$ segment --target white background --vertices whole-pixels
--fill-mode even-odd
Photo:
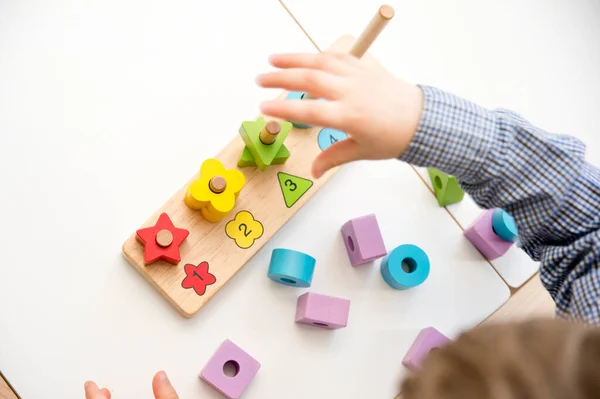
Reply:
[[[274,51],[314,51],[310,43],[276,1],[249,2],[135,1],[0,2],[0,174],[3,184],[1,204],[4,212],[0,238],[3,260],[0,272],[0,367],[23,398],[83,398],[83,381],[93,379],[112,388],[115,398],[150,398],[150,379],[158,369],[166,370],[183,398],[215,398],[220,397],[196,377],[208,358],[226,337],[235,341],[264,365],[245,397],[251,398],[358,397],[394,397],[402,373],[401,358],[420,328],[433,324],[451,336],[490,315],[508,297],[508,290],[494,271],[464,239],[460,231],[408,166],[397,163],[359,163],[344,169],[310,201],[220,293],[192,319],[183,319],[120,255],[122,242],[194,173],[202,161],[222,148],[236,133],[242,120],[255,118],[259,101],[277,94],[257,89],[253,77],[267,68],[266,57]],[[338,229],[349,218],[376,211],[388,248],[409,241],[424,247],[432,259],[432,275],[420,288],[398,293],[382,283],[377,263],[360,269],[349,268]],[[305,251],[318,258],[313,290],[348,297],[352,300],[350,327],[332,332],[294,325],[295,300],[301,292],[274,283],[265,276],[271,249],[283,246]],[[408,53],[446,40],[448,27],[433,25],[411,43],[401,31],[398,46]],[[335,21],[350,20],[352,30],[330,23],[332,37],[360,30],[373,12],[369,6],[368,16],[357,22],[347,10]],[[579,86],[593,81],[593,54],[579,73],[567,75]],[[401,70],[395,61],[380,58],[384,65],[412,78],[416,71],[448,70],[425,61],[426,69]],[[443,58],[457,70],[467,61],[460,54],[449,53]],[[376,189],[366,177],[375,170],[390,184]],[[565,76],[564,64],[554,63],[555,75]],[[413,26],[429,19],[413,13]],[[577,93],[570,83],[561,96]],[[406,29],[407,16],[398,26]]]

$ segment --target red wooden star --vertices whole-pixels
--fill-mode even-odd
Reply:
[[[166,213],[162,213],[154,226],[140,229],[136,233],[136,237],[144,246],[144,263],[148,265],[158,260],[163,260],[173,264],[177,264],[181,261],[179,247],[189,234],[189,231],[181,228],[176,228],[169,217]]]
[[[186,276],[182,282],[182,287],[186,289],[193,288],[196,293],[201,297],[205,292],[207,286],[216,283],[216,277],[208,271],[209,266],[208,262],[204,261],[197,266],[190,264],[185,264],[184,269]]]

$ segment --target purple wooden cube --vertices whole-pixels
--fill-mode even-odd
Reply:
[[[352,266],[364,264],[385,256],[387,252],[375,214],[370,214],[353,219],[347,222],[342,226],[341,231],[349,258]]]
[[[492,226],[492,217],[494,210],[490,209],[485,211],[469,228],[464,231],[464,234],[469,240],[482,254],[487,260],[493,260],[502,256],[508,251],[514,242],[506,241],[495,233]]]
[[[202,371],[199,376],[203,380],[229,399],[235,399],[239,398],[250,383],[261,367],[260,363],[231,341],[226,339],[216,351]],[[229,366],[234,369],[231,376],[225,374],[225,368]]]
[[[432,349],[439,348],[452,341],[449,339],[433,327],[429,327],[420,331],[417,337],[403,359],[402,364],[410,370],[415,371],[419,369],[423,361]]]
[[[346,299],[339,298],[313,293],[305,293],[298,298],[296,316],[296,322],[331,329],[337,329],[346,327],[349,315],[350,301]]]

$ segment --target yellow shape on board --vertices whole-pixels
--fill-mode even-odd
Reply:
[[[201,210],[202,214],[207,221],[211,222],[217,222],[225,217],[234,208],[236,200],[245,183],[245,176],[241,171],[234,169],[225,169],[224,165],[218,160],[212,158],[204,161],[201,167],[199,176],[194,182],[189,185],[184,198],[186,205],[192,209]],[[226,182],[226,186],[223,192],[217,193],[213,192],[210,188],[210,182],[212,177],[222,176]]]
[[[255,240],[261,237],[264,231],[263,225],[259,221],[254,219],[253,215],[247,211],[239,211],[233,221],[232,220],[226,224],[226,232],[227,236],[234,240],[239,247],[245,249],[250,248],[253,244]]]

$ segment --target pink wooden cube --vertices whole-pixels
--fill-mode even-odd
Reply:
[[[484,212],[471,226],[464,231],[464,234],[469,240],[480,252],[487,260],[494,260],[504,255],[510,248],[513,244],[513,242],[504,240],[494,232],[492,225],[493,208]]]
[[[409,369],[414,371],[420,368],[423,361],[432,349],[440,348],[451,341],[445,336],[433,327],[429,327],[420,331],[417,337],[403,359],[402,364]]]
[[[250,383],[261,367],[260,363],[239,347],[229,340],[225,340],[216,351],[205,367],[201,372],[199,377],[229,399],[235,399],[239,398]],[[232,375],[227,375],[224,370],[230,366],[233,370]]]
[[[332,329],[346,328],[349,315],[350,301],[346,299],[338,298],[315,293],[305,293],[298,298],[296,316],[296,322],[325,328]]]
[[[352,266],[356,266],[370,262],[386,255],[387,253],[382,235],[375,214],[371,214],[353,219],[347,222],[342,226],[341,231],[349,258]]]

